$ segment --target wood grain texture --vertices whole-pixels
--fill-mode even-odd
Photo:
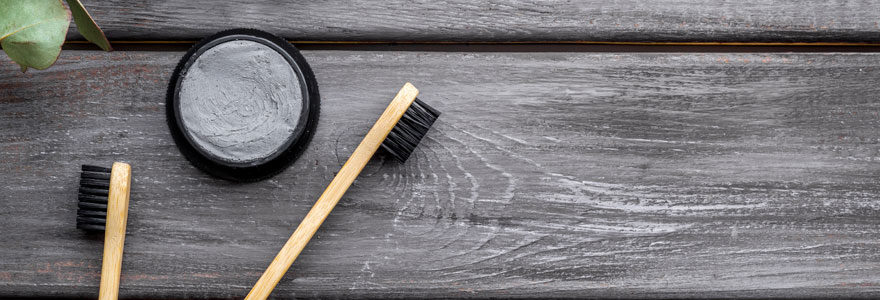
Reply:
[[[245,300],[263,300],[267,298],[283,276],[287,273],[292,264],[323,223],[354,181],[370,161],[376,152],[410,107],[417,96],[419,91],[411,83],[407,82],[396,95],[343,165],[285,244],[249,292]]]
[[[7,58],[0,61],[0,159],[3,209],[0,213],[0,296],[22,295],[95,297],[99,280],[101,243],[75,230],[77,176],[80,164],[128,161],[134,169],[120,298],[242,298],[404,81],[412,81],[421,91],[420,98],[444,113],[405,165],[380,156],[369,164],[274,291],[273,297],[346,296],[397,298],[417,296],[470,297],[570,296],[659,297],[783,297],[826,296],[877,297],[880,292],[880,130],[880,84],[880,56],[873,54],[698,54],[481,53],[305,51],[322,88],[322,117],[312,145],[290,169],[267,181],[238,185],[209,177],[191,166],[176,150],[164,121],[164,93],[170,73],[182,53],[65,51],[55,67],[23,75]]]
[[[254,0],[246,3],[204,0],[173,0],[151,1],[121,0],[99,1],[91,0],[83,2],[111,40],[196,40],[224,29],[246,27],[266,30],[299,41],[554,41],[642,41],[777,42],[880,42],[880,8],[870,1],[815,1],[755,0],[733,1],[697,0],[686,1],[670,0],[649,1],[619,0],[612,1],[598,0],[573,1],[543,0],[516,1],[510,0],[469,1],[465,0],[423,1],[339,1],[288,1]],[[69,37],[80,40],[79,34],[72,30]]]

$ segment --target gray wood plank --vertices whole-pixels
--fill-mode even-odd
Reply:
[[[444,113],[412,158],[402,165],[380,156],[372,161],[277,288],[273,296],[457,297],[560,296],[663,297],[772,296],[782,297],[827,296],[877,297],[880,292],[880,179],[880,104],[877,100],[880,63],[877,54],[698,54],[476,53],[305,51],[317,75],[323,96],[322,119],[311,147],[295,165],[273,179],[251,184],[233,184],[205,176],[181,157],[169,136],[164,117],[164,93],[170,72],[182,53],[65,51],[52,69],[22,73],[5,57],[0,64],[0,203],[0,233],[0,296],[96,296],[102,242],[86,238],[74,228],[78,165],[122,160],[133,164],[134,176],[121,296],[139,298],[240,298],[245,294],[402,83],[409,80],[422,89],[422,97]]]
[[[521,1],[505,0],[475,1],[459,0],[431,1],[338,1],[288,1],[254,0],[246,3],[204,0],[173,0],[151,1],[121,0],[99,1],[83,1],[111,40],[196,40],[223,29],[249,27],[267,30],[297,41],[460,41],[483,42],[508,41],[593,41],[616,42],[624,41],[663,42],[880,42],[880,6],[868,1],[795,1],[773,0],[717,1],[709,0],[611,1],[595,0],[573,1],[539,0]],[[71,38],[79,38],[78,34],[71,32]]]

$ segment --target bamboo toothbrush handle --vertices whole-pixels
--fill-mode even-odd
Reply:
[[[418,94],[418,90],[411,83],[406,83],[367,134],[319,198],[292,235],[248,294],[246,300],[266,299],[328,215],[367,163],[396,124],[412,103]]]
[[[128,164],[116,162],[112,165],[108,197],[107,214],[101,277],[99,300],[114,300],[118,298],[119,283],[128,210],[131,175],[131,168]]]

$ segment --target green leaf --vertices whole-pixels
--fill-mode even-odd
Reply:
[[[97,45],[102,49],[106,51],[112,51],[112,47],[103,32],[94,21],[79,0],[66,0],[69,6],[73,16],[74,21],[80,34],[84,36],[89,41]]]
[[[52,65],[56,60],[61,51],[61,47],[65,39],[70,20],[70,14],[60,0],[0,0],[0,45],[10,58],[21,66],[23,71],[30,67],[37,69],[45,69]]]

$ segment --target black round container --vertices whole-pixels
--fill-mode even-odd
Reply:
[[[317,83],[308,64],[300,53],[285,40],[269,33],[251,29],[234,29],[218,33],[199,42],[184,55],[173,73],[167,92],[167,120],[173,137],[182,154],[195,166],[214,176],[235,181],[255,181],[270,177],[284,170],[298,158],[310,141],[318,121],[320,100]]]

